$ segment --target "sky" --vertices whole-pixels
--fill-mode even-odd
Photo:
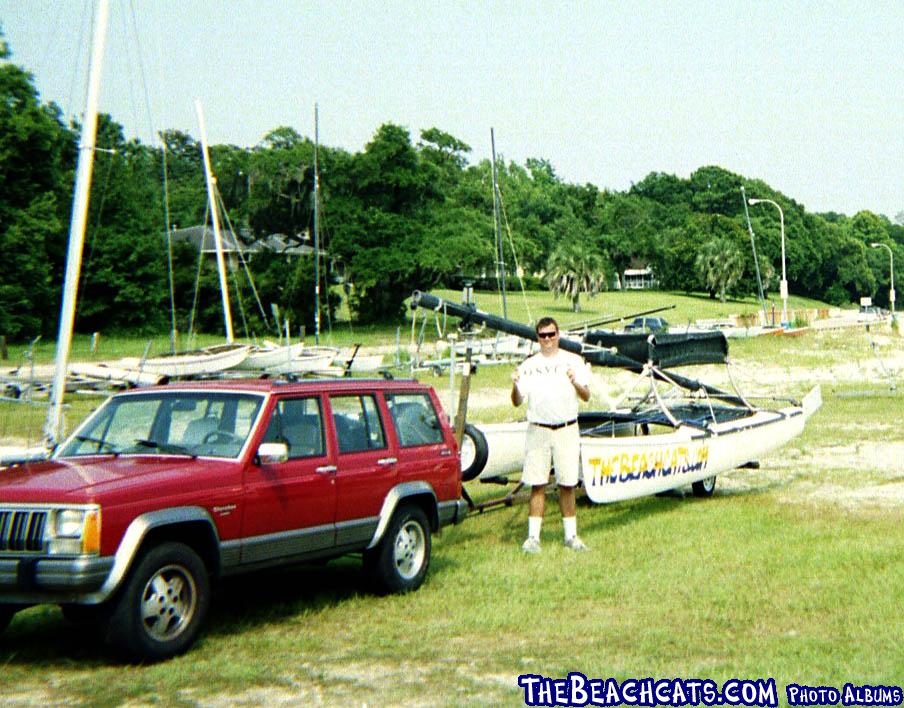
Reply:
[[[254,146],[273,128],[288,125],[313,138],[315,102],[318,106],[321,144],[361,151],[383,122],[405,126],[416,143],[422,130],[436,126],[470,145],[472,164],[491,156],[490,129],[494,130],[498,158],[522,163],[531,156],[548,160],[563,180],[622,192],[654,171],[687,177],[700,166],[714,165],[766,183],[814,212],[835,211],[851,215],[865,208],[892,218],[904,210],[904,57],[899,46],[904,19],[903,0],[747,2],[560,0],[420,0],[112,0],[100,107],[125,127],[127,136],[154,144],[157,131],[174,128],[200,137],[194,102],[201,99],[210,142]],[[69,117],[82,113],[93,1],[89,0],[0,0],[0,21],[14,61],[34,74],[42,100],[57,102]]]

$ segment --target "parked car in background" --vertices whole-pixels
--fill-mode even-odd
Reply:
[[[624,327],[624,331],[638,333],[644,332],[648,333],[661,332],[668,332],[669,323],[662,317],[652,317],[646,316],[644,317],[637,317],[630,323]]]
[[[121,393],[110,398],[72,433],[50,460],[0,469],[0,632],[19,610],[35,604],[58,604],[67,618],[95,624],[107,641],[131,659],[155,661],[183,652],[193,643],[208,610],[211,583],[224,576],[361,552],[365,569],[380,591],[405,592],[418,588],[426,576],[431,556],[431,534],[464,518],[459,452],[449,421],[433,389],[418,382],[356,379],[297,382],[235,380],[171,384]]]

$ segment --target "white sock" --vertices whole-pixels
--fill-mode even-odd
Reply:
[[[573,538],[577,535],[576,526],[576,516],[562,518],[564,531],[564,536],[566,540]]]
[[[540,535],[543,517],[538,517],[528,516],[528,536],[540,540]]]

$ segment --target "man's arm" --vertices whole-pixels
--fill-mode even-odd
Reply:
[[[568,377],[578,396],[584,403],[590,400],[590,386],[577,382],[573,369],[569,368],[567,372]]]
[[[519,388],[518,389],[519,374],[517,370],[512,375],[512,382],[513,382],[510,396],[512,404],[516,407],[520,406],[523,401],[523,397]]]

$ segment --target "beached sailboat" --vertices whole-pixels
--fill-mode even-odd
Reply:
[[[300,375],[312,373],[329,368],[337,354],[338,350],[332,347],[318,346],[307,346],[301,348],[291,359],[280,361],[269,366],[265,369],[265,373],[273,375],[280,374],[296,374]]]
[[[562,337],[560,348],[579,354],[592,365],[623,368],[638,374],[637,384],[613,410],[582,413],[577,420],[581,431],[583,484],[590,499],[601,504],[657,493],[690,484],[697,495],[711,495],[718,474],[752,462],[787,443],[802,432],[808,419],[822,405],[820,387],[815,387],[800,402],[788,401],[775,408],[753,406],[739,391],[729,393],[676,373],[673,368],[705,364],[727,363],[728,343],[722,332],[645,335],[598,331],[586,333],[582,341]],[[469,439],[462,444],[463,478],[498,478],[521,470],[527,422],[468,426]],[[444,311],[448,315],[536,341],[533,328],[419,292],[412,297],[412,306]]]
[[[235,367],[244,371],[261,371],[290,362],[305,350],[305,345],[301,342],[289,345],[281,345],[266,341],[262,344],[250,348],[248,356]]]
[[[250,345],[233,343],[213,346],[203,349],[163,355],[144,359],[132,357],[119,360],[119,367],[170,378],[179,378],[194,377],[218,373],[239,366],[249,355]]]

